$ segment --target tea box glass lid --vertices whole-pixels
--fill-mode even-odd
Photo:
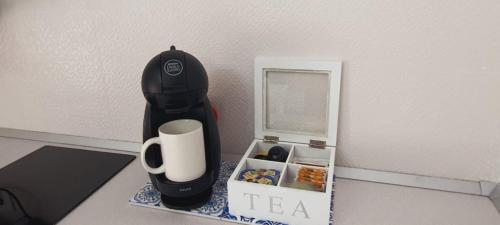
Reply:
[[[326,142],[326,146],[336,146],[341,74],[341,61],[320,61],[282,58],[269,58],[257,57],[255,61],[255,137],[259,139],[279,137],[279,141],[302,143],[308,143],[312,141]]]

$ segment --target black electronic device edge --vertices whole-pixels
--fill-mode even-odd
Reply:
[[[6,190],[8,194],[15,198],[20,209],[24,212],[25,216],[19,220],[12,224],[40,225],[55,224],[110,180],[131,162],[135,159],[135,156],[131,155],[61,147],[57,146],[44,146],[27,155],[0,169],[0,188]],[[72,166],[79,163],[83,166],[80,172],[82,176],[69,175],[62,170],[50,167],[50,165],[58,166],[71,164]],[[87,179],[87,183],[78,182],[74,182],[70,179],[64,179],[58,181],[69,186],[61,189],[53,190],[59,183],[55,183],[52,187],[50,182],[57,182],[58,175],[67,175],[71,178]],[[55,172],[44,177],[36,173],[42,173],[45,172]],[[56,198],[50,199],[50,195],[55,193]],[[33,173],[32,177],[25,177]],[[30,180],[35,181],[30,184]],[[33,185],[33,183],[38,183],[38,185]],[[108,164],[112,165],[105,168]],[[31,168],[22,168],[31,166]]]

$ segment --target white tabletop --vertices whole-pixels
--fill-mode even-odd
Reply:
[[[500,225],[500,217],[493,205],[486,197],[390,185],[342,179],[337,179],[335,190],[334,225],[472,225]],[[150,225],[163,224],[181,225],[202,224],[235,224],[232,223],[146,208],[128,205],[128,200],[133,193],[143,186],[148,179],[140,164],[139,160],[136,159],[117,175],[65,217],[59,224],[64,225],[112,224],[127,225],[146,224]],[[42,142],[0,137],[0,168],[48,143]],[[98,149],[78,146],[72,146],[57,144],[50,144],[54,145],[96,150]],[[223,158],[237,160],[238,156],[226,155]]]

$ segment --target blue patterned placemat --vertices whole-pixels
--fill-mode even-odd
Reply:
[[[129,203],[132,205],[176,212],[220,220],[246,224],[277,225],[287,225],[283,223],[268,220],[249,217],[246,217],[242,215],[233,215],[229,213],[227,201],[227,188],[226,183],[237,165],[236,163],[223,161],[221,165],[220,175],[213,187],[213,193],[209,202],[198,208],[187,211],[188,210],[178,210],[167,208],[161,203],[160,194],[153,186],[150,182],[149,182],[129,199]],[[332,199],[330,215],[330,225],[333,225],[333,192],[332,194]]]

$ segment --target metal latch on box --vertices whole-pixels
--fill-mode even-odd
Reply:
[[[315,140],[310,140],[309,145],[312,149],[313,148],[325,149],[326,145],[326,142],[325,141]]]
[[[309,147],[313,148],[324,149],[325,149],[326,145],[326,143],[325,141],[317,140],[310,140],[309,143]],[[264,137],[263,141],[267,143],[271,143],[275,144],[279,142],[279,137],[275,136],[264,136]]]
[[[275,144],[279,142],[279,137],[275,136],[264,136],[264,142],[271,143],[275,143]]]

